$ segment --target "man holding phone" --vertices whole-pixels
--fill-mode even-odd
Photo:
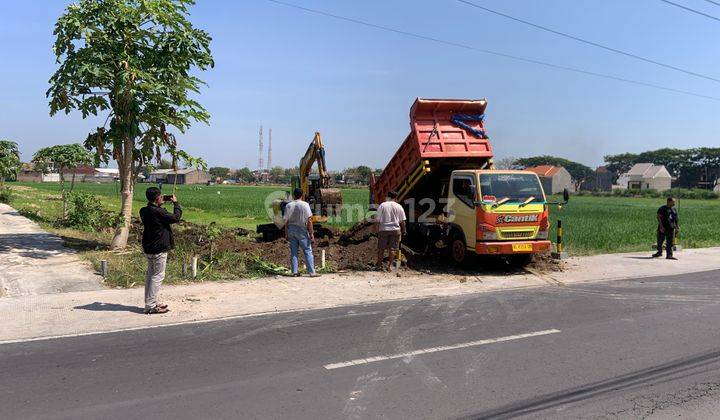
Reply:
[[[142,246],[148,262],[148,268],[145,283],[145,314],[152,314],[165,313],[169,311],[167,305],[158,303],[157,298],[161,284],[164,279],[168,253],[174,246],[173,234],[170,225],[181,221],[182,210],[174,194],[163,196],[160,189],[156,187],[151,187],[146,190],[147,206],[140,209],[140,217],[144,227],[142,239]],[[174,207],[172,215],[162,206],[167,201],[171,201]]]

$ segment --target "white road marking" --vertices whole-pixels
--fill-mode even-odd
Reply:
[[[497,338],[480,340],[452,345],[428,348],[408,352],[389,355],[383,355],[371,357],[324,365],[325,369],[330,370],[347,367],[372,363],[382,361],[438,352],[457,349],[484,345],[546,335],[562,332],[557,329],[546,330],[521,334]]]

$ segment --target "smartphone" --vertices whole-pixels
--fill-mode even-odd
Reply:
[[[163,200],[166,201],[171,201],[173,197],[173,195],[163,195]]]

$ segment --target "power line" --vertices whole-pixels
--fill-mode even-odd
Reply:
[[[694,13],[720,22],[720,18],[714,16],[694,9],[685,6],[668,0],[659,0],[663,2],[682,9],[692,13]],[[718,4],[713,1],[711,1],[711,3],[716,4]]]
[[[338,15],[289,3],[279,0],[265,0],[276,4],[313,14],[327,17],[393,33],[403,35],[414,38],[463,49],[501,57],[513,60],[586,75],[642,86],[716,101],[720,101],[720,97],[711,96],[655,84],[621,77],[577,68],[552,63],[513,55],[491,50],[481,49],[468,45],[393,28],[375,24],[368,22],[348,17]]]
[[[719,2],[712,0],[704,0],[707,2],[713,4],[717,6],[720,6],[720,2]]]
[[[575,36],[515,17],[480,5],[467,0],[455,0],[461,3],[523,24],[573,40],[618,54],[680,72],[697,77],[717,82],[720,82],[720,79],[664,63],[648,58],[624,51]]]

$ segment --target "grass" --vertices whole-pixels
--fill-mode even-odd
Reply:
[[[605,253],[640,251],[650,251],[650,246],[654,243],[657,224],[655,216],[658,207],[665,203],[661,199],[604,197],[571,197],[570,203],[561,210],[551,207],[551,215],[553,230],[551,234],[554,241],[556,221],[559,217],[563,221],[564,242],[568,251],[574,255],[587,255]],[[720,200],[678,200],[678,208],[681,225],[679,244],[686,248],[708,247],[720,245],[720,224],[718,220],[720,213]]]
[[[271,202],[273,197],[282,197],[289,188],[280,186],[240,186],[232,185],[196,186],[178,185],[176,194],[184,210],[183,218],[191,223],[206,224],[213,222],[228,228],[240,227],[253,230],[257,224],[266,223],[272,221],[265,210],[264,202]],[[21,206],[40,201],[48,216],[59,212],[44,198],[48,196],[59,198],[59,187],[57,183],[13,183],[14,188],[20,187],[25,192],[15,195],[15,204]],[[331,220],[329,224],[339,227],[348,227],[357,222],[367,209],[369,195],[367,189],[349,188],[343,190],[344,203],[354,206],[351,217],[347,218],[347,210],[343,210],[338,220]],[[118,187],[114,184],[89,184],[81,183],[76,185],[75,190],[97,195],[109,210],[116,211],[120,210]],[[134,214],[137,215],[138,209],[146,204],[144,194],[147,184],[137,184],[134,193]],[[164,189],[169,194],[173,186],[167,184]]]
[[[645,198],[576,196],[562,209],[551,207],[552,230],[550,238],[555,239],[555,228],[558,217],[563,221],[565,250],[574,255],[579,255],[650,250],[655,240],[656,221],[655,214],[663,199]],[[53,222],[59,218],[61,211],[58,183],[11,183],[14,193],[12,205],[21,212],[39,221],[46,228],[64,237],[70,245],[81,250],[82,255],[99,267],[99,260],[106,259],[115,270],[111,270],[107,283],[115,286],[126,287],[142,283],[146,263],[139,247],[135,244],[123,253],[109,252],[107,248],[113,232],[84,232],[56,227]],[[197,224],[206,225],[213,221],[226,228],[240,227],[254,231],[256,225],[270,221],[263,204],[272,193],[283,194],[288,188],[276,186],[178,186],[177,195],[184,208],[184,219]],[[685,248],[720,246],[720,200],[679,200],[679,211],[682,228],[679,243]],[[267,264],[257,258],[236,253],[224,252],[215,256],[212,261],[200,261],[200,280],[215,280],[282,273],[282,269]],[[343,190],[344,203],[354,207],[349,218],[346,211],[330,224],[343,228],[351,226],[367,212],[368,190],[355,188]],[[119,211],[118,188],[112,184],[77,184],[77,190],[95,194],[108,210]],[[182,274],[182,260],[188,261],[192,251],[178,247],[169,261],[166,282],[173,283],[188,281]],[[134,214],[145,204],[144,194],[145,184],[136,186]]]

